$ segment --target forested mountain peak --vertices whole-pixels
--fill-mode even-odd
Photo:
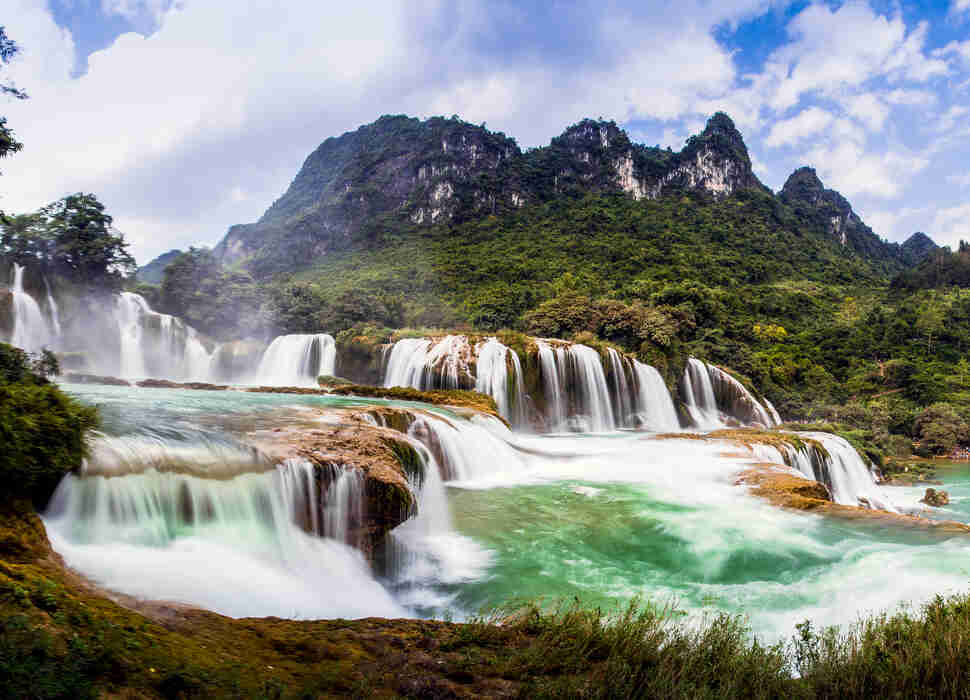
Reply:
[[[673,192],[695,192],[718,200],[745,189],[766,190],[754,175],[743,139],[726,113],[716,113],[701,134],[691,137],[680,152],[637,144],[613,121],[585,119],[571,126],[545,146],[522,152],[512,138],[457,118],[433,117],[425,120],[399,115],[386,115],[349,133],[327,139],[308,157],[284,195],[274,203],[257,223],[232,227],[215,252],[224,263],[247,261],[255,273],[262,275],[292,270],[295,260],[305,263],[370,240],[386,231],[461,222],[490,215],[502,215],[564,197],[576,198],[591,193],[623,192],[638,200],[659,198]]]

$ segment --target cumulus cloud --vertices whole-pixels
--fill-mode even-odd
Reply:
[[[963,204],[937,210],[933,218],[932,229],[937,243],[941,245],[950,245],[952,249],[957,246],[960,240],[970,240],[970,204]]]
[[[817,107],[809,107],[790,119],[779,121],[773,125],[764,141],[766,145],[773,147],[796,144],[821,132],[830,126],[835,119],[833,115],[827,111]]]

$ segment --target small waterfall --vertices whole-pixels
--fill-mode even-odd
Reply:
[[[406,338],[396,342],[389,351],[385,369],[383,386],[388,387],[408,387],[420,389],[429,348],[431,347],[431,341],[423,338]]]
[[[129,292],[123,292],[117,297],[114,314],[120,336],[120,375],[127,378],[139,378],[152,377],[177,380],[206,380],[211,359],[195,330],[176,317],[154,312],[142,296]]]
[[[558,347],[554,349],[544,341],[537,341],[538,353],[542,384],[545,401],[545,417],[547,426],[556,431],[564,426],[567,416],[567,398],[563,390],[565,383],[563,373],[564,363],[561,358],[564,353],[563,349]]]
[[[636,398],[631,390],[627,375],[629,361],[622,357],[618,351],[611,347],[607,351],[608,372],[607,376],[613,398],[613,412],[622,425],[631,426],[634,415],[634,402]]]
[[[495,338],[489,338],[477,346],[476,381],[475,390],[492,396],[495,400],[500,414],[504,417],[515,427],[524,428],[528,426],[527,408],[520,361],[517,354]],[[510,361],[513,366],[509,372]]]
[[[637,387],[637,418],[640,425],[650,430],[661,432],[672,432],[680,429],[680,424],[672,397],[661,375],[654,367],[634,360],[633,364]]]
[[[353,536],[353,528],[359,528],[365,521],[366,514],[365,505],[365,484],[362,472],[357,469],[339,469],[328,488],[325,496],[323,526],[320,534],[354,546],[360,545]]]
[[[773,408],[769,409],[755,398],[744,386],[733,377],[719,368],[694,358],[689,358],[683,380],[686,409],[695,427],[704,430],[711,430],[726,427],[733,422],[770,428],[781,422]]]
[[[14,322],[13,331],[9,343],[29,352],[37,352],[51,342],[51,331],[38,304],[34,298],[24,290],[24,267],[14,263],[14,282],[12,286]]]
[[[448,389],[472,389],[476,382],[469,369],[469,361],[473,354],[466,335],[448,335],[435,342],[425,338],[408,338],[397,341],[388,353],[383,382],[384,387],[409,387],[421,390]]]
[[[844,438],[825,432],[799,432],[793,434],[821,443],[822,449],[812,446],[801,449],[788,445],[777,447],[762,445],[753,445],[750,449],[759,461],[783,463],[796,469],[807,478],[823,484],[828,488],[833,502],[844,505],[861,506],[895,512],[899,512],[884,488],[879,486],[872,473],[858,453]]]
[[[577,344],[552,348],[545,341],[537,341],[543,385],[543,392],[547,406],[546,418],[548,427],[553,430],[573,429],[582,432],[602,432],[616,429],[612,397],[599,353],[588,346]]]
[[[808,471],[800,464],[796,466],[808,477],[825,483],[830,489],[834,502],[847,505],[867,505],[873,508],[897,512],[898,510],[884,489],[878,485],[870,469],[852,445],[843,438],[833,434],[817,432],[806,432],[797,434],[820,441],[828,455],[825,471],[820,473],[815,469]]]
[[[52,332],[55,339],[60,338],[62,331],[59,315],[59,309],[53,296],[49,282],[45,275],[44,280],[46,291],[47,304],[50,316],[50,320]]]
[[[334,338],[327,334],[292,334],[276,337],[263,353],[255,378],[256,383],[277,386],[317,386],[317,378],[322,375],[333,375],[336,362],[336,348]]]

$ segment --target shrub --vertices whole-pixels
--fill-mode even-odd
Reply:
[[[48,383],[44,377],[31,371],[32,363],[30,356],[8,345],[0,344],[0,459],[0,480],[3,496],[18,498],[28,497],[43,506],[64,474],[80,466],[85,450],[85,432],[97,425],[97,409],[82,405],[63,393],[57,386]],[[43,358],[38,363],[45,365]]]

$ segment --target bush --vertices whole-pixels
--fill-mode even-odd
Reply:
[[[48,383],[44,377],[31,371],[33,363],[44,364],[43,358],[33,362],[27,354],[8,345],[0,344],[0,467],[0,481],[3,485],[2,496],[18,498],[30,497],[38,506],[43,506],[64,474],[79,467],[85,452],[85,432],[98,424],[96,409],[82,405],[63,393],[57,386]]]

